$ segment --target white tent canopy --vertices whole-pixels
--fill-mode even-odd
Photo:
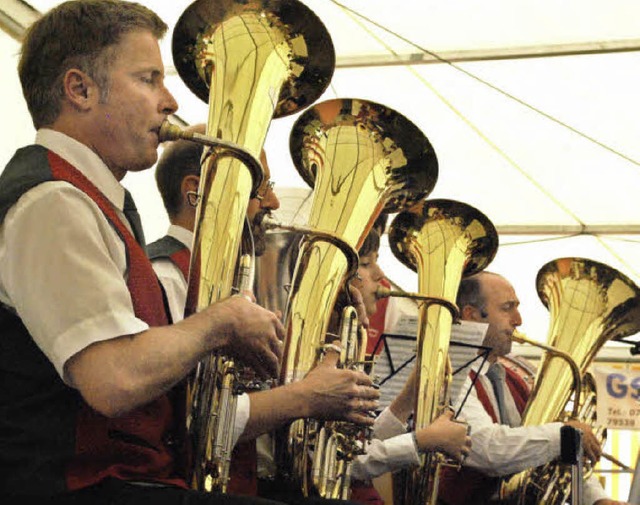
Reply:
[[[471,204],[487,215],[500,231],[500,251],[490,268],[513,281],[522,302],[523,328],[532,338],[544,339],[549,316],[538,300],[533,283],[538,269],[549,260],[564,256],[586,257],[609,264],[640,284],[640,125],[640,39],[637,26],[640,10],[638,2],[601,0],[554,0],[416,1],[344,0],[343,5],[329,0],[305,0],[330,31],[336,49],[338,66],[323,99],[342,97],[366,98],[396,109],[420,127],[436,150],[441,172],[432,197],[453,199]],[[31,142],[34,134],[21,93],[15,70],[19,45],[13,37],[39,13],[60,2],[56,0],[0,0],[0,22],[8,31],[0,34],[0,63],[3,69],[1,105],[6,113],[0,151],[1,167],[19,146]],[[287,140],[296,116],[274,120],[265,144],[276,187],[305,187],[292,165]],[[123,182],[134,192],[149,239],[162,236],[168,223],[150,172],[128,175]],[[188,123],[205,122],[207,106],[190,93],[173,68],[169,35],[162,45],[167,71],[167,84],[181,106],[178,115]],[[408,289],[415,289],[415,276],[399,265],[384,243],[381,260],[389,276]],[[172,26],[190,2],[183,0],[142,0]]]

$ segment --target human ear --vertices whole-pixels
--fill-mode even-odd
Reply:
[[[68,69],[63,78],[63,84],[64,94],[68,101],[80,110],[86,110],[90,108],[95,82],[85,73],[77,69]]]
[[[199,185],[199,176],[195,175],[187,175],[182,179],[181,186],[181,191],[183,195],[189,192],[197,192]]]
[[[461,308],[461,319],[469,321],[482,321],[483,317],[482,316],[479,309],[471,305],[466,305]]]
[[[187,206],[193,207],[197,206],[199,183],[199,176],[195,175],[188,175],[183,178],[181,182],[180,189],[182,197],[182,205]]]

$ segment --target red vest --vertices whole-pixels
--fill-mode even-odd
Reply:
[[[237,443],[233,451],[231,459],[230,478],[227,488],[227,493],[236,495],[257,496],[257,457],[255,440]],[[181,272],[185,280],[188,282],[190,262],[190,250],[168,235],[149,246],[150,258],[155,259],[161,257],[169,258]]]
[[[126,480],[139,479],[148,479],[170,484],[186,486],[175,465],[175,459],[171,445],[177,443],[178,433],[181,429],[177,426],[171,401],[166,394],[152,402],[122,417],[110,419],[99,414],[84,403],[79,412],[76,433],[76,455],[67,468],[67,484],[69,489],[79,489],[96,483],[110,476]],[[135,315],[152,326],[167,325],[167,320],[160,285],[144,252],[129,230],[119,218],[110,202],[86,177],[64,160],[53,153],[49,153],[49,161],[53,177],[70,183],[87,194],[98,206],[124,241],[128,265],[127,285],[131,294]],[[141,444],[129,442],[136,439],[146,442],[146,446]],[[114,437],[114,433],[123,433],[121,441]]]
[[[472,503],[479,505],[489,502],[490,498],[498,491],[501,478],[488,476],[475,469],[463,466],[458,472],[455,468],[445,467],[441,468],[439,480],[439,501],[447,505],[467,505],[473,497]],[[527,384],[517,373],[505,367],[506,375],[506,383],[512,395],[517,408],[521,415],[524,410],[530,392]],[[491,417],[494,423],[498,423],[498,417],[486,391],[479,379],[475,384],[478,398],[486,411]],[[474,370],[470,374],[472,380],[476,379],[476,374]]]
[[[366,354],[370,356],[375,350],[378,355],[383,347],[377,343],[384,332],[386,317],[386,313],[389,301],[389,298],[380,298],[376,305],[376,311],[369,319],[368,337]],[[390,282],[386,279],[382,279],[380,283],[383,286],[387,288],[391,287]]]
[[[1,424],[12,428],[12,436],[2,439],[1,445],[5,448],[0,455],[0,463],[4,470],[0,492],[36,495],[50,495],[93,485],[108,477],[130,480],[145,480],[185,486],[177,459],[183,424],[175,415],[174,405],[184,401],[165,395],[125,415],[112,419],[101,415],[86,404],[78,391],[64,384],[51,363],[33,341],[17,314],[3,309],[1,317],[3,343],[0,370],[3,384],[12,390],[4,392],[2,403],[5,410]],[[26,191],[44,182],[55,180],[66,181],[88,195],[101,210],[123,242],[127,261],[127,283],[135,315],[151,326],[166,325],[167,321],[161,288],[141,246],[137,243],[108,200],[87,178],[62,158],[40,146],[29,146],[18,151],[2,173],[0,188],[0,212],[3,220],[5,214]]]

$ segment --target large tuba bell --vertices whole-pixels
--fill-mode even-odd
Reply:
[[[430,424],[449,406],[448,387],[450,376],[448,353],[452,322],[457,314],[455,303],[461,278],[482,271],[492,260],[498,248],[498,235],[491,221],[478,210],[464,203],[448,200],[432,200],[423,202],[407,211],[398,214],[392,223],[389,232],[389,239],[392,251],[403,264],[418,272],[419,294],[425,296],[427,301],[421,304],[419,312],[416,359],[417,375],[414,408],[415,430],[424,428]],[[401,490],[401,496],[397,497],[399,503],[423,505],[437,503],[439,466],[446,461],[441,454],[429,453],[420,456],[422,462],[417,468],[403,471],[396,486]]]
[[[550,324],[547,341],[552,352],[547,351],[543,357],[530,398],[522,418],[522,426],[534,426],[555,421],[563,421],[578,416],[580,421],[592,424],[595,409],[589,383],[583,380],[587,369],[595,356],[606,342],[640,332],[640,290],[630,279],[609,266],[584,258],[562,258],[546,263],[539,272],[536,283],[539,296],[550,312]],[[562,504],[568,498],[571,484],[569,472],[558,463],[551,463],[531,470],[517,474],[503,484],[500,496],[508,503],[527,504]],[[574,414],[570,417],[565,411],[573,392]],[[570,357],[575,364],[558,355],[557,351]]]
[[[254,195],[263,178],[261,167],[256,159],[261,151],[271,119],[292,113],[310,104],[326,89],[333,71],[335,55],[328,32],[316,16],[300,2],[292,0],[196,0],[180,17],[173,35],[173,56],[175,65],[182,79],[197,96],[209,104],[206,137],[219,140],[206,142],[215,146],[207,155],[202,166],[187,307],[187,312],[197,311],[232,294],[242,232],[249,198]],[[191,441],[191,485],[197,489],[225,491],[228,480],[236,396],[248,384],[238,375],[245,369],[225,356],[213,355],[200,363],[188,389],[187,426]],[[164,140],[184,136],[170,128],[166,128]],[[240,284],[248,282],[240,275]]]
[[[396,211],[425,197],[432,190],[437,178],[437,160],[431,145],[418,128],[400,114],[380,104],[358,99],[335,99],[316,104],[298,119],[291,134],[290,147],[297,169],[314,190],[308,226],[312,230],[300,247],[285,318],[286,338],[280,382],[285,384],[302,379],[319,361],[335,303],[344,286],[345,276],[354,274],[358,266],[357,252],[381,210]],[[329,498],[347,497],[350,489],[349,469],[351,460],[360,449],[357,430],[348,423],[326,422],[308,419],[293,422],[280,436],[277,442],[281,470],[299,485],[305,495],[316,494]],[[343,345],[342,367],[359,367],[361,353],[357,343]],[[347,311],[344,318],[346,325],[344,332],[359,341],[361,337],[352,311]],[[313,462],[308,458],[313,451]]]

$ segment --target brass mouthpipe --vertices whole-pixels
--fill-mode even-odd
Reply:
[[[565,361],[570,366],[573,379],[573,385],[576,396],[575,400],[573,404],[572,419],[579,419],[580,397],[582,386],[581,372],[575,360],[567,353],[551,346],[529,339],[522,333],[516,330],[512,335],[511,338],[514,342],[531,345],[549,352],[552,356],[557,357]]]
[[[335,233],[314,229],[310,227],[300,225],[284,224],[266,213],[259,224],[264,230],[273,230],[278,229],[296,232],[304,234],[311,241],[324,241],[332,244],[342,251],[346,258],[348,266],[347,276],[351,277],[355,276],[359,265],[359,256],[356,250],[344,240]]]
[[[375,295],[377,299],[392,297],[408,298],[420,301],[425,303],[427,307],[433,305],[440,305],[448,309],[452,316],[453,321],[456,323],[460,321],[460,311],[456,304],[451,302],[445,298],[425,295],[417,293],[402,291],[404,290],[392,290],[383,286],[378,286]]]
[[[253,184],[251,196],[254,197],[264,178],[264,171],[260,162],[254,155],[245,148],[238,144],[213,137],[193,131],[186,130],[177,125],[171,123],[167,120],[164,120],[159,130],[158,137],[160,143],[169,141],[184,140],[195,142],[205,146],[215,148],[217,157],[230,156],[240,161],[251,173]]]

